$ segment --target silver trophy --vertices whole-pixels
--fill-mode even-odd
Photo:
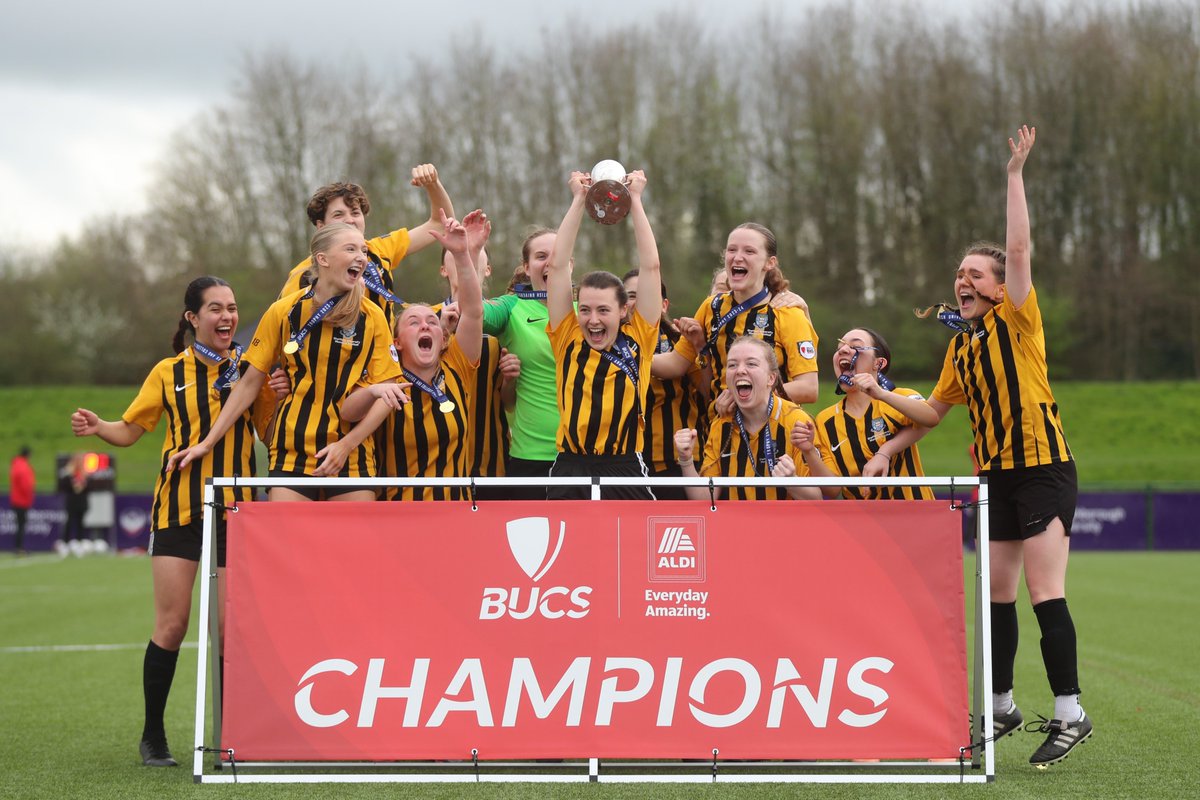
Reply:
[[[586,195],[586,208],[591,217],[602,224],[609,225],[618,223],[628,215],[631,207],[631,197],[625,182],[627,172],[620,163],[614,160],[603,160],[595,165],[591,172],[592,184]]]

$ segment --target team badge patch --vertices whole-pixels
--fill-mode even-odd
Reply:
[[[815,358],[816,354],[815,346],[811,340],[804,340],[797,344],[798,351],[801,356],[806,359],[811,359]]]
[[[399,363],[400,359],[399,358],[398,352],[394,344],[390,344],[389,347],[389,352],[391,357],[394,362]]]
[[[878,418],[873,420],[872,419],[871,427],[873,431],[877,433],[882,432],[886,429],[886,425],[884,420]]]

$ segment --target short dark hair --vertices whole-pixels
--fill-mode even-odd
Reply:
[[[615,274],[600,270],[590,272],[584,275],[579,284],[579,289],[587,288],[608,289],[615,289],[618,305],[623,306],[628,305],[628,294],[623,283]]]
[[[336,182],[321,187],[314,193],[307,206],[306,211],[310,222],[315,226],[324,221],[328,205],[333,199],[342,198],[347,206],[352,209],[359,208],[364,216],[368,215],[370,211],[370,203],[364,190],[357,184],[345,182]]]

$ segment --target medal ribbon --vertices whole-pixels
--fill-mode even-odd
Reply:
[[[712,324],[710,336],[701,354],[711,352],[721,331],[729,322],[748,309],[757,306],[769,297],[769,289],[765,287],[755,295],[740,303],[736,303],[731,309]],[[714,315],[723,301],[725,294],[714,297],[712,304]]]
[[[599,351],[602,358],[608,361],[622,370],[632,383],[636,391],[638,385],[639,371],[638,361],[630,345],[628,336],[620,331],[613,345],[618,352],[614,353],[612,349]]]
[[[437,378],[442,378],[442,372],[440,368],[433,385],[427,382],[407,369],[402,367],[402,373],[405,379],[422,391],[432,397],[439,407],[450,400],[445,392],[437,388],[438,383],[444,382],[444,377],[440,382]]]
[[[375,293],[382,296],[391,302],[403,305],[404,301],[387,289],[383,282],[381,274],[378,267],[373,261],[369,261],[363,273],[363,280],[366,287]]]
[[[957,311],[947,308],[943,308],[938,314],[938,320],[943,324],[959,333],[969,333],[972,329],[971,324],[962,318]]]
[[[775,463],[774,442],[770,432],[771,418],[774,401],[773,393],[768,400],[766,421],[761,432],[762,437],[764,458],[767,468],[766,477],[771,476]],[[754,475],[758,475],[757,462],[757,456],[751,449],[749,434],[746,430],[740,408],[735,410],[735,421],[738,427],[747,455],[755,464]]]
[[[547,298],[547,292],[543,290],[534,290],[531,285],[523,284],[513,286],[513,294],[522,299],[530,299],[543,300]]]
[[[212,384],[212,388],[219,391],[229,387],[237,373],[239,364],[244,348],[240,345],[235,345],[233,357],[229,366],[223,370],[216,381]],[[227,358],[197,341],[193,341],[193,348],[206,358],[217,362],[217,366]]]
[[[314,313],[298,332],[292,334],[290,341],[295,342],[297,351],[312,330],[332,309],[343,296],[339,295],[330,298],[319,308]],[[301,301],[313,298],[315,283],[301,299]]]
[[[875,378],[880,387],[886,391],[892,391],[895,387],[894,382],[887,376],[880,372],[877,372]],[[838,385],[835,390],[837,394],[845,394],[845,390],[841,386],[849,387],[853,385],[853,379],[846,375],[841,375],[838,379]],[[870,348],[854,348],[855,353],[852,358],[850,367],[853,371],[860,353],[866,349],[875,350],[876,348],[872,347]]]

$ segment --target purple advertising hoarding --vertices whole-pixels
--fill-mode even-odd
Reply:
[[[1197,516],[1200,512],[1200,494],[1195,493],[1154,494],[1153,507],[1154,531],[1154,549],[1162,550],[1200,549],[1200,531],[1197,526]]]
[[[119,494],[114,497],[116,526],[110,531],[106,529],[88,530],[89,535],[104,539],[118,550],[145,550],[149,542],[150,516],[152,496],[141,494]],[[35,497],[34,506],[28,514],[23,548],[30,552],[43,552],[53,550],[54,544],[61,538],[66,516],[61,495],[40,494]],[[16,520],[6,492],[0,498],[0,551],[11,551],[15,544]]]
[[[1071,546],[1073,550],[1143,550],[1148,548],[1147,502],[1151,504],[1153,527],[1153,550],[1177,550],[1200,549],[1200,493],[1080,493],[1073,525]],[[115,525],[111,531],[97,531],[96,535],[107,540],[118,550],[144,550],[148,547],[152,496],[145,494],[117,494],[115,498]],[[37,495],[28,516],[24,546],[30,552],[48,552],[60,538],[65,519],[61,495]],[[15,535],[15,516],[11,510],[7,493],[0,493],[0,552],[13,550]],[[973,546],[973,509],[964,509],[964,545]]]
[[[31,553],[52,550],[54,542],[59,541],[66,517],[61,496],[56,495],[35,495],[33,507],[28,512],[23,548]],[[13,551],[16,529],[16,515],[11,509],[9,494],[5,491],[0,499],[0,551]]]
[[[1080,493],[1072,527],[1071,550],[1145,550],[1147,546],[1147,497],[1145,493]]]

